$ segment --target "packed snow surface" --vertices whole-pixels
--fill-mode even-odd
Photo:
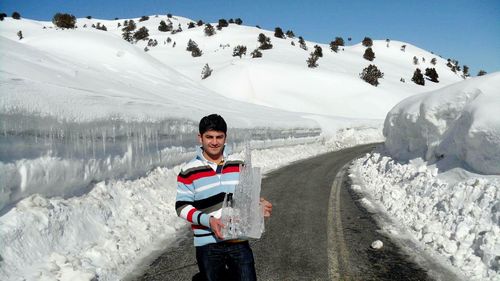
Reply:
[[[386,227],[389,233],[395,237],[407,235],[439,262],[453,266],[465,276],[462,280],[500,280],[500,177],[490,177],[486,178],[476,174],[464,179],[448,181],[439,177],[437,168],[417,160],[404,164],[399,163],[390,157],[375,153],[366,156],[355,161],[351,170],[354,189],[366,195],[362,202],[373,210],[389,215],[393,227]]]

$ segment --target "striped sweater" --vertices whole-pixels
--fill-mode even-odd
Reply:
[[[224,154],[224,164],[218,165],[205,159],[200,148],[196,157],[183,166],[177,178],[177,183],[176,210],[178,215],[192,224],[192,228],[194,235],[194,246],[201,246],[222,241],[216,238],[210,227],[209,223],[210,215],[220,219],[220,212],[226,193],[234,193],[235,188],[239,181],[240,165],[244,164],[242,160],[233,156],[228,157]]]

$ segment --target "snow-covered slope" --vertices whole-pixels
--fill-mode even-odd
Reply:
[[[241,25],[230,24],[212,36],[205,36],[202,26],[188,29],[186,24],[192,21],[181,17],[151,16],[148,20],[139,22],[139,18],[134,19],[138,29],[144,26],[149,30],[149,39],[157,39],[158,45],[144,53],[148,41],[140,41],[132,45],[121,39],[124,20],[77,19],[77,30],[55,30],[52,23],[6,18],[0,25],[0,35],[60,58],[69,58],[72,63],[66,62],[66,76],[85,81],[83,76],[90,71],[98,75],[97,81],[114,81],[121,84],[120,88],[111,87],[116,92],[108,93],[109,89],[99,89],[101,96],[111,96],[124,92],[129,99],[127,110],[137,102],[147,103],[150,95],[164,99],[179,97],[188,107],[193,101],[191,97],[198,100],[204,97],[201,92],[214,98],[214,105],[221,104],[214,92],[233,99],[292,111],[359,118],[383,118],[388,110],[402,99],[413,94],[436,89],[461,80],[460,75],[454,73],[445,65],[446,61],[435,55],[404,42],[391,41],[388,48],[385,41],[374,40],[375,61],[370,62],[362,58],[365,48],[360,44],[344,47],[337,53],[332,52],[328,45],[320,44],[324,55],[318,62],[320,67],[313,69],[306,67],[306,60],[317,43],[306,41],[308,51],[301,49],[296,38],[279,39],[273,36],[273,32]],[[410,81],[416,67],[420,68],[435,67],[440,76],[440,83],[427,82],[425,86],[419,86]],[[385,75],[378,87],[371,86],[358,77],[364,67],[374,63]],[[259,32],[271,38],[272,49],[262,51],[264,57],[252,59],[250,53],[259,46],[257,39]],[[180,25],[184,31],[175,33],[158,31],[160,20],[171,21],[175,30]],[[182,79],[183,88],[168,87],[168,81],[177,81],[176,74],[172,74],[172,68],[190,78],[191,82]],[[189,39],[193,39],[204,53],[201,57],[193,58],[186,48]],[[247,46],[247,55],[240,58],[231,56],[236,45]],[[213,75],[202,81],[200,75],[202,68],[207,62],[213,70]],[[99,23],[106,25],[108,31],[97,30],[91,26]],[[18,41],[17,30],[23,30],[24,39]],[[414,55],[419,59],[419,65],[412,64]],[[167,109],[163,113],[176,114],[177,110],[171,110]],[[18,47],[6,46],[2,47],[15,51]],[[141,96],[137,100],[129,101],[132,93],[134,97]],[[430,62],[435,57],[438,63],[434,66]],[[200,95],[186,95],[185,92],[193,92]],[[399,49],[403,45],[407,46],[404,52]],[[139,85],[133,78],[143,82]],[[400,82],[401,77],[405,79],[406,83]],[[194,92],[190,87],[198,88]],[[153,110],[149,115],[156,115]]]
[[[274,32],[252,27],[230,24],[212,36],[204,35],[204,26],[186,29],[186,19],[171,19],[175,29],[179,22],[184,30],[180,33],[172,34],[158,31],[157,27],[163,18],[152,17],[147,21],[138,23],[136,27],[145,26],[150,30],[150,38],[158,39],[159,45],[151,48],[148,53],[195,80],[199,79],[202,68],[207,62],[213,70],[212,76],[202,81],[203,85],[225,96],[245,101],[293,111],[359,118],[383,118],[390,108],[402,99],[416,93],[433,90],[461,80],[460,76],[452,72],[446,65],[446,61],[440,57],[407,43],[392,40],[387,48],[385,41],[375,40],[373,47],[376,57],[372,63],[362,57],[366,48],[360,44],[344,47],[337,53],[332,52],[328,45],[306,41],[307,51],[300,48],[297,38],[282,39],[274,37]],[[427,68],[435,67],[440,76],[440,83],[427,82],[425,86],[416,85],[410,80],[417,66],[423,71]],[[370,64],[376,64],[385,75],[378,87],[374,87],[359,79],[359,73]],[[263,58],[251,58],[250,53],[259,46],[257,39],[260,32],[271,38],[272,49],[262,51]],[[306,61],[316,44],[323,48],[323,57],[318,60],[319,66],[314,70],[307,67]],[[203,52],[201,57],[193,58],[186,48],[187,44],[190,39],[196,42]],[[247,46],[247,55],[241,58],[232,56],[233,50],[238,45]],[[419,65],[412,64],[414,55],[419,59]],[[164,44],[169,36],[173,41],[169,44]],[[433,66],[430,61],[436,57],[437,64]],[[407,45],[404,52],[399,49],[403,45]],[[145,42],[139,42],[138,46],[146,46]],[[405,79],[406,83],[400,82],[401,77]],[[174,41],[177,47],[172,47]]]
[[[1,113],[37,113],[43,116],[51,116],[59,119],[79,122],[109,118],[140,121],[173,118],[183,119],[190,115],[192,120],[196,120],[216,109],[227,117],[234,127],[248,127],[248,119],[252,119],[252,125],[265,127],[270,126],[290,127],[290,119],[296,127],[307,127],[316,126],[313,122],[302,119],[299,115],[255,106],[225,98],[193,81],[116,35],[91,28],[87,29],[67,30],[44,29],[30,21],[5,19],[0,25],[0,37],[2,81]],[[27,31],[24,40],[14,40],[10,35],[13,26]],[[260,117],[271,115],[274,123]],[[234,114],[234,109],[238,109],[238,114]],[[220,108],[220,104],[228,105]]]

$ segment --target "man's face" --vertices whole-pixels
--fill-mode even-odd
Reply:
[[[202,134],[203,135],[198,135],[201,144],[206,157],[207,155],[210,160],[214,161],[219,160],[222,156],[226,135],[224,132],[220,131],[209,130]]]

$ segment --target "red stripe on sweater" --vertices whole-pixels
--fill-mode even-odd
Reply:
[[[196,225],[192,224],[191,227],[193,230],[197,229],[201,229],[208,230],[208,228],[204,226],[200,225]]]
[[[192,208],[188,213],[187,216],[187,220],[192,223],[193,222],[192,217],[195,212],[196,212],[196,208]]]
[[[193,182],[194,181],[201,178],[208,177],[215,175],[216,175],[215,171],[211,170],[209,171],[202,171],[191,174],[189,177],[185,178],[184,178],[179,175],[177,178],[178,181],[185,184],[192,184]]]
[[[227,173],[240,172],[240,168],[239,165],[237,166],[231,166],[225,167],[222,171],[223,174]]]

